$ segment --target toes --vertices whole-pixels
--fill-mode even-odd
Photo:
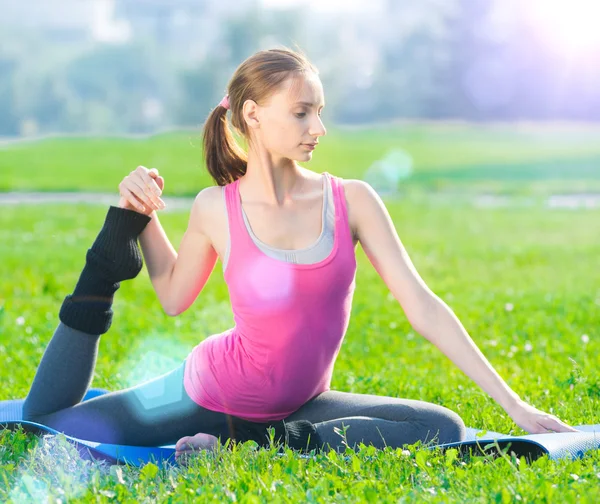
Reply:
[[[189,460],[189,455],[186,453],[180,453],[182,454],[177,454],[175,455],[175,459],[178,464],[182,466],[186,466],[188,464]]]
[[[176,443],[175,448],[178,452],[182,450],[190,447],[190,445],[188,444],[191,439],[189,436],[186,436],[182,438]]]

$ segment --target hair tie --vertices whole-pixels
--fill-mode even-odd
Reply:
[[[230,109],[229,97],[228,93],[227,95],[225,95],[219,104],[221,106],[228,110]]]

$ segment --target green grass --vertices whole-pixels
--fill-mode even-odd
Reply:
[[[398,187],[406,191],[414,189],[445,190],[458,187],[465,191],[524,192],[543,193],[563,191],[566,182],[570,191],[600,190],[600,127],[549,126],[539,127],[448,125],[407,125],[345,130],[332,128],[316,150],[309,166],[317,172],[324,171],[343,174],[349,178],[362,178],[370,166],[391,150],[402,150],[412,158],[414,173]],[[212,182],[203,166],[200,133],[195,131],[171,133],[140,139],[94,138],[57,138],[31,143],[0,146],[0,190],[75,190],[115,191],[122,178],[139,165],[157,167],[166,180],[165,195],[193,195]]]
[[[538,408],[553,413],[571,425],[598,423],[600,327],[599,210],[548,210],[541,206],[475,209],[468,204],[431,203],[426,197],[387,201],[391,215],[415,265],[431,288],[451,306],[480,348],[513,389]],[[43,441],[22,433],[0,433],[0,501],[51,500],[114,502],[194,501],[283,502],[413,502],[599,502],[600,452],[596,451],[577,461],[553,461],[543,458],[529,465],[508,455],[494,460],[478,457],[466,460],[413,447],[378,452],[366,447],[345,459],[331,452],[307,461],[289,452],[279,459],[271,450],[255,450],[251,444],[196,459],[189,468],[109,468],[80,461],[71,446],[56,439]],[[57,321],[57,312],[64,295],[70,292],[83,265],[84,255],[102,224],[105,208],[83,206],[47,205],[26,207],[0,207],[0,399],[24,397]],[[401,310],[359,248],[357,283],[351,322],[333,377],[332,389],[419,399],[444,405],[458,412],[469,426],[516,434],[523,433],[494,401],[485,394],[432,345],[412,330]],[[114,326],[103,338],[93,386],[119,389],[172,369],[202,338],[230,327],[233,321],[219,265],[191,310],[174,319],[163,314],[145,271],[135,280],[123,284],[116,297]],[[110,190],[117,184],[124,167],[105,162],[111,157],[160,167],[175,194],[191,194],[207,183],[180,135],[137,141],[112,140],[48,141],[0,151],[0,168],[6,189],[84,189]],[[511,152],[512,164],[526,166],[599,155],[593,142],[583,142],[584,134],[558,137],[547,147],[550,132],[529,135],[539,140],[512,150],[519,132],[471,130],[472,146],[465,127],[428,131],[424,125],[405,136],[439,140],[440,149],[434,156],[424,145],[412,151],[426,172],[457,170],[451,184],[465,192],[494,181],[459,176],[461,165],[467,172],[480,162],[491,167],[497,152]],[[364,166],[395,141],[392,134],[352,131],[343,143],[341,134],[311,167],[346,177],[362,176]],[[174,246],[179,243],[187,222],[186,213],[165,213],[160,217]],[[595,172],[558,180],[566,191],[594,180]],[[441,165],[441,152],[455,152],[456,164]],[[525,180],[510,180],[510,190],[524,184]],[[44,166],[61,166],[60,176]],[[21,169],[10,168],[18,158]]]

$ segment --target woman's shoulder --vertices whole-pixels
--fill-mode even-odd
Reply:
[[[354,238],[357,239],[358,233],[358,217],[364,209],[374,197],[375,193],[374,189],[365,181],[357,179],[347,179],[340,177],[336,177],[339,181],[343,190],[344,197],[346,205],[349,224]]]
[[[225,215],[225,206],[222,186],[210,186],[201,190],[195,197],[191,210],[192,216],[196,217],[195,221],[206,231],[207,227],[211,226],[220,221],[220,218]]]
[[[196,196],[194,200],[193,207],[194,211],[209,212],[215,209],[216,205],[223,201],[223,186],[210,186],[201,190]]]
[[[343,189],[347,202],[357,200],[359,201],[367,197],[368,194],[375,190],[366,182],[362,180],[358,179],[352,179],[336,176]]]

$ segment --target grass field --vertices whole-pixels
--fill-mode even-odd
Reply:
[[[351,178],[362,178],[372,163],[381,158],[390,150],[401,149],[412,159],[414,174],[402,184],[402,189],[444,190],[459,187],[461,191],[487,191],[517,193],[540,193],[600,189],[600,126],[465,125],[461,124],[425,124],[365,129],[330,129],[313,155],[310,168],[318,172],[327,171]],[[203,166],[200,136],[198,132],[177,132],[139,139],[97,138],[75,139],[71,138],[49,139],[33,143],[25,142],[4,147],[0,144],[0,191],[15,190],[77,190],[114,191],[123,176],[139,165],[158,168],[167,180],[166,192],[171,195],[194,195],[211,181]]]
[[[597,367],[600,348],[600,209],[550,209],[542,205],[473,208],[468,199],[435,199],[431,194],[448,191],[455,195],[488,192],[541,195],[600,190],[599,128],[527,128],[419,125],[373,130],[334,131],[324,141],[308,168],[350,178],[363,178],[370,164],[391,149],[402,149],[413,158],[415,172],[396,189],[403,197],[386,200],[397,230],[423,278],[454,310],[480,348],[511,387],[527,401],[573,425],[600,423],[600,374]],[[345,459],[332,452],[307,461],[289,452],[279,459],[269,450],[254,450],[251,445],[197,458],[189,468],[109,468],[80,461],[68,445],[0,432],[0,500],[70,502],[232,501],[241,502],[516,502],[600,502],[600,452],[592,452],[581,460],[553,462],[543,458],[531,464],[508,456],[494,460],[478,457],[467,461],[417,448],[377,451],[366,447]],[[61,299],[71,291],[83,264],[84,254],[101,227],[106,209],[98,206],[45,205],[0,207],[0,400],[25,396],[45,347],[56,325]],[[414,332],[359,247],[357,285],[350,327],[335,368],[332,389],[422,399],[457,410],[468,426],[516,434],[523,433],[500,408],[431,344]],[[119,180],[138,164],[158,167],[165,177],[167,195],[192,195],[210,182],[200,167],[199,143],[189,134],[170,134],[144,140],[104,139],[57,139],[0,148],[0,190],[69,190],[115,191]],[[220,265],[192,308],[176,319],[164,316],[145,271],[117,292],[114,327],[103,337],[93,386],[119,389],[172,369],[202,339],[233,324]],[[183,211],[162,214],[161,220],[175,247],[184,232],[188,215]]]

